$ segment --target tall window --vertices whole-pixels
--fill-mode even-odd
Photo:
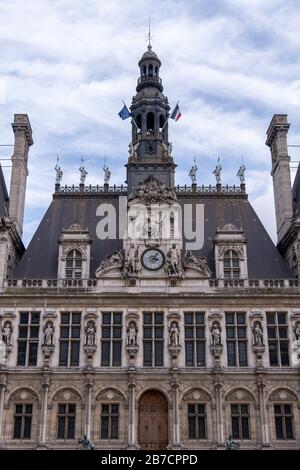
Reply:
[[[157,366],[163,366],[163,346],[164,342],[163,335],[164,330],[163,321],[163,313],[159,312],[155,312],[151,313],[144,313],[143,318],[144,325],[143,326],[143,362],[144,366],[148,366],[152,367]]]
[[[102,404],[101,411],[101,439],[118,439],[119,435],[119,404]]]
[[[32,418],[32,414],[33,404],[15,404],[14,425],[13,439],[30,439],[31,437]]]
[[[58,404],[58,422],[57,439],[75,439],[75,431],[76,409],[76,404]]]
[[[70,251],[69,251],[66,258],[66,278],[71,279],[77,279],[82,277],[82,255],[80,251],[75,249]]]
[[[205,404],[188,404],[188,435],[189,439],[207,439],[206,430],[206,408]]]
[[[240,367],[247,366],[247,341],[246,318],[246,314],[241,312],[231,312],[226,314],[226,325],[227,347],[227,354],[228,366],[235,366]]]
[[[249,418],[250,417],[249,412],[249,404],[231,404],[231,410],[232,432],[232,437],[236,439],[250,439]]]
[[[112,313],[102,313],[102,328],[101,351],[101,366],[121,366],[121,356],[122,334],[122,313],[118,312]]]
[[[224,253],[223,263],[224,267],[224,278],[239,278],[240,276],[240,261],[238,253],[234,250],[230,249]]]
[[[289,348],[288,333],[287,316],[285,312],[267,312],[267,322],[268,340],[269,354],[270,366],[289,366]]]
[[[81,313],[75,312],[65,312],[61,314],[60,339],[60,349],[59,366],[78,366],[79,364],[80,341],[81,319]]]
[[[20,312],[19,332],[18,343],[18,347],[17,366],[36,366],[37,362],[38,346],[39,336],[40,312]]]
[[[185,326],[185,356],[186,366],[205,366],[205,333],[204,312],[184,312]]]
[[[274,404],[275,425],[276,433],[276,439],[283,440],[294,439],[293,420],[292,405],[288,404]]]

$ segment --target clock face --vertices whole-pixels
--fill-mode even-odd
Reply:
[[[145,268],[149,270],[153,271],[161,269],[165,262],[165,258],[163,253],[160,250],[156,249],[147,249],[142,255],[142,263]]]

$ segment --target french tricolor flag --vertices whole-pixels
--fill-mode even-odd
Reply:
[[[172,112],[170,116],[170,118],[176,121],[178,121],[181,116],[181,114],[178,103],[177,103]]]

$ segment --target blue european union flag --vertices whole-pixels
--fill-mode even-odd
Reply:
[[[125,103],[122,109],[118,114],[121,119],[124,120],[132,116],[132,115],[128,109],[126,105]]]

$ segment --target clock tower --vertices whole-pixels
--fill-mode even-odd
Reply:
[[[168,121],[170,109],[168,99],[163,93],[162,79],[160,77],[160,72],[161,62],[157,55],[153,50],[150,41],[147,50],[143,55],[138,63],[140,71],[136,89],[136,95],[132,98],[132,103],[130,108],[132,116],[132,141],[130,145],[130,154],[127,165],[127,182],[129,195],[137,186],[153,175],[160,182],[164,184],[169,188],[174,188],[174,176],[175,166],[172,156],[172,146],[169,142],[168,137]]]

